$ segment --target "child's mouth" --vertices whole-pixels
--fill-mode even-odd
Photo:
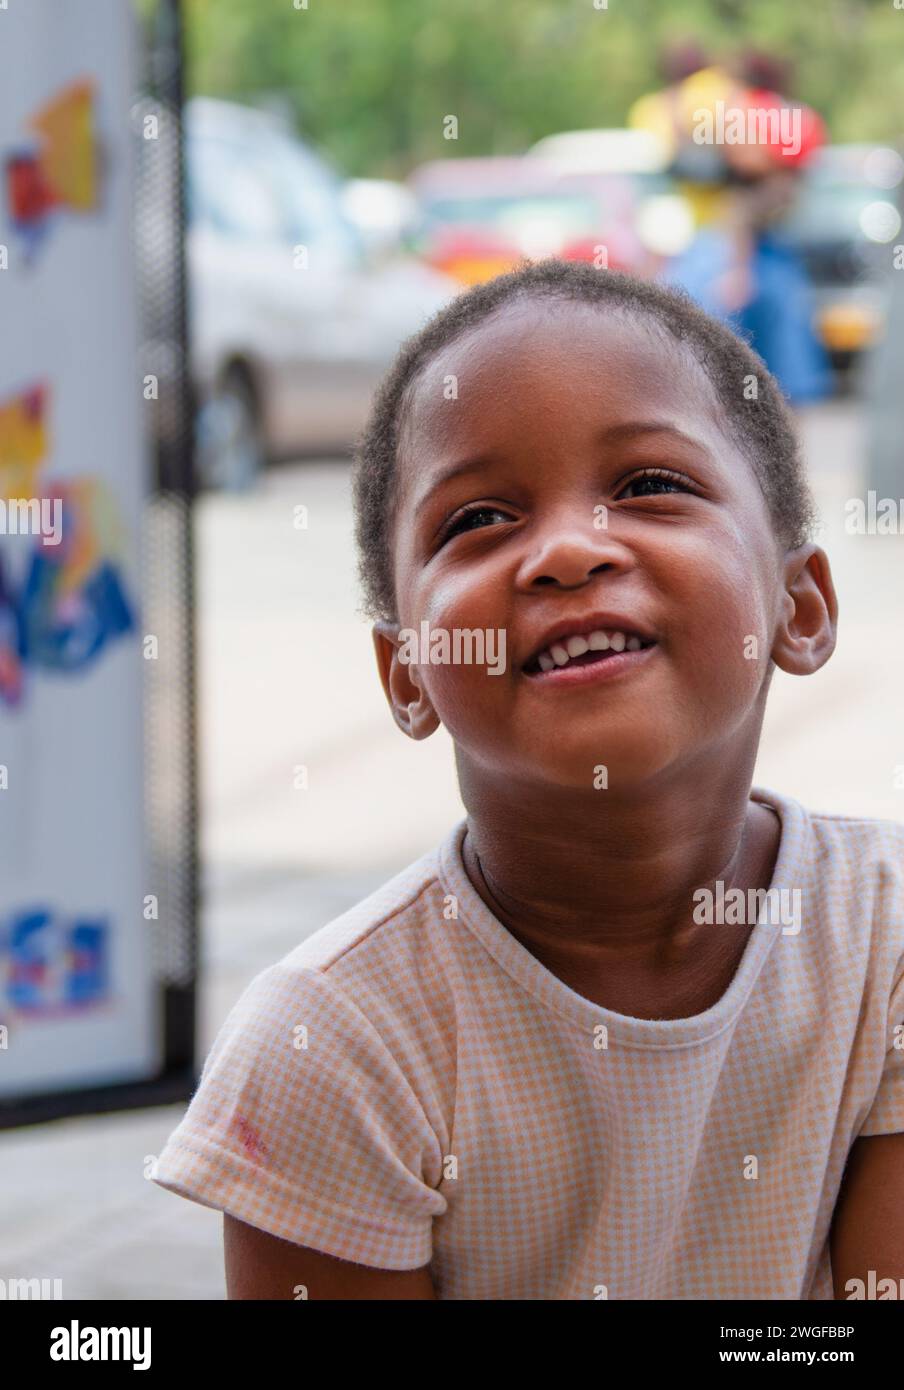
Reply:
[[[535,654],[523,667],[523,673],[535,682],[557,686],[587,683],[599,679],[610,678],[646,663],[657,644],[655,640],[636,633],[621,631],[608,632],[596,630],[586,635],[576,635],[563,640],[551,643],[549,647]]]

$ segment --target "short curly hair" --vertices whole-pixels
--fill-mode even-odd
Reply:
[[[728,433],[751,462],[763,492],[779,542],[790,548],[806,543],[816,516],[807,484],[791,413],[777,382],[758,355],[728,327],[701,311],[683,291],[584,264],[554,260],[531,262],[462,293],[431,318],[421,330],[405,342],[375,396],[369,420],[357,444],[352,482],[359,577],[364,599],[361,611],[371,618],[398,621],[394,579],[393,542],[398,442],[414,385],[425,366],[440,351],[509,303],[539,297],[570,300],[645,317],[693,353],[708,377],[724,409]],[[743,389],[754,378],[755,392]]]

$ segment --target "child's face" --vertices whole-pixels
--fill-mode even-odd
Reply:
[[[793,605],[787,593],[787,558],[777,542],[753,467],[726,435],[715,391],[694,359],[634,317],[617,317],[581,304],[536,300],[507,308],[435,357],[414,390],[400,445],[394,557],[400,628],[505,630],[506,670],[500,676],[477,664],[402,665],[385,637],[376,636],[383,677],[400,723],[417,738],[430,732],[439,718],[456,741],[458,757],[485,776],[591,790],[598,765],[606,766],[609,786],[626,788],[662,774],[699,771],[703,760],[749,772],[755,751],[778,632],[785,630]],[[635,630],[654,645],[582,671],[532,672],[532,661],[563,621],[577,634],[599,629]],[[446,540],[443,533],[463,506],[483,508]],[[469,468],[444,481],[444,474],[466,461]],[[667,470],[668,478],[644,476],[650,470]]]

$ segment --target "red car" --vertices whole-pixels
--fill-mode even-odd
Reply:
[[[630,180],[619,175],[562,174],[533,158],[490,157],[434,161],[417,168],[408,181],[423,211],[417,242],[419,253],[431,266],[470,286],[513,268],[522,260],[555,256],[567,260],[587,261],[611,269],[645,273],[647,255],[635,231],[636,193]]]

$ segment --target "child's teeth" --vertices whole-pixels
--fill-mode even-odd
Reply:
[[[554,643],[547,651],[540,653],[537,659],[541,670],[545,672],[565,665],[573,658],[577,658],[588,652],[604,652],[610,649],[618,654],[626,650],[634,652],[642,649],[642,639],[635,635],[628,637],[622,632],[607,633],[600,630],[595,630],[586,636],[576,635],[569,637],[562,642]]]

